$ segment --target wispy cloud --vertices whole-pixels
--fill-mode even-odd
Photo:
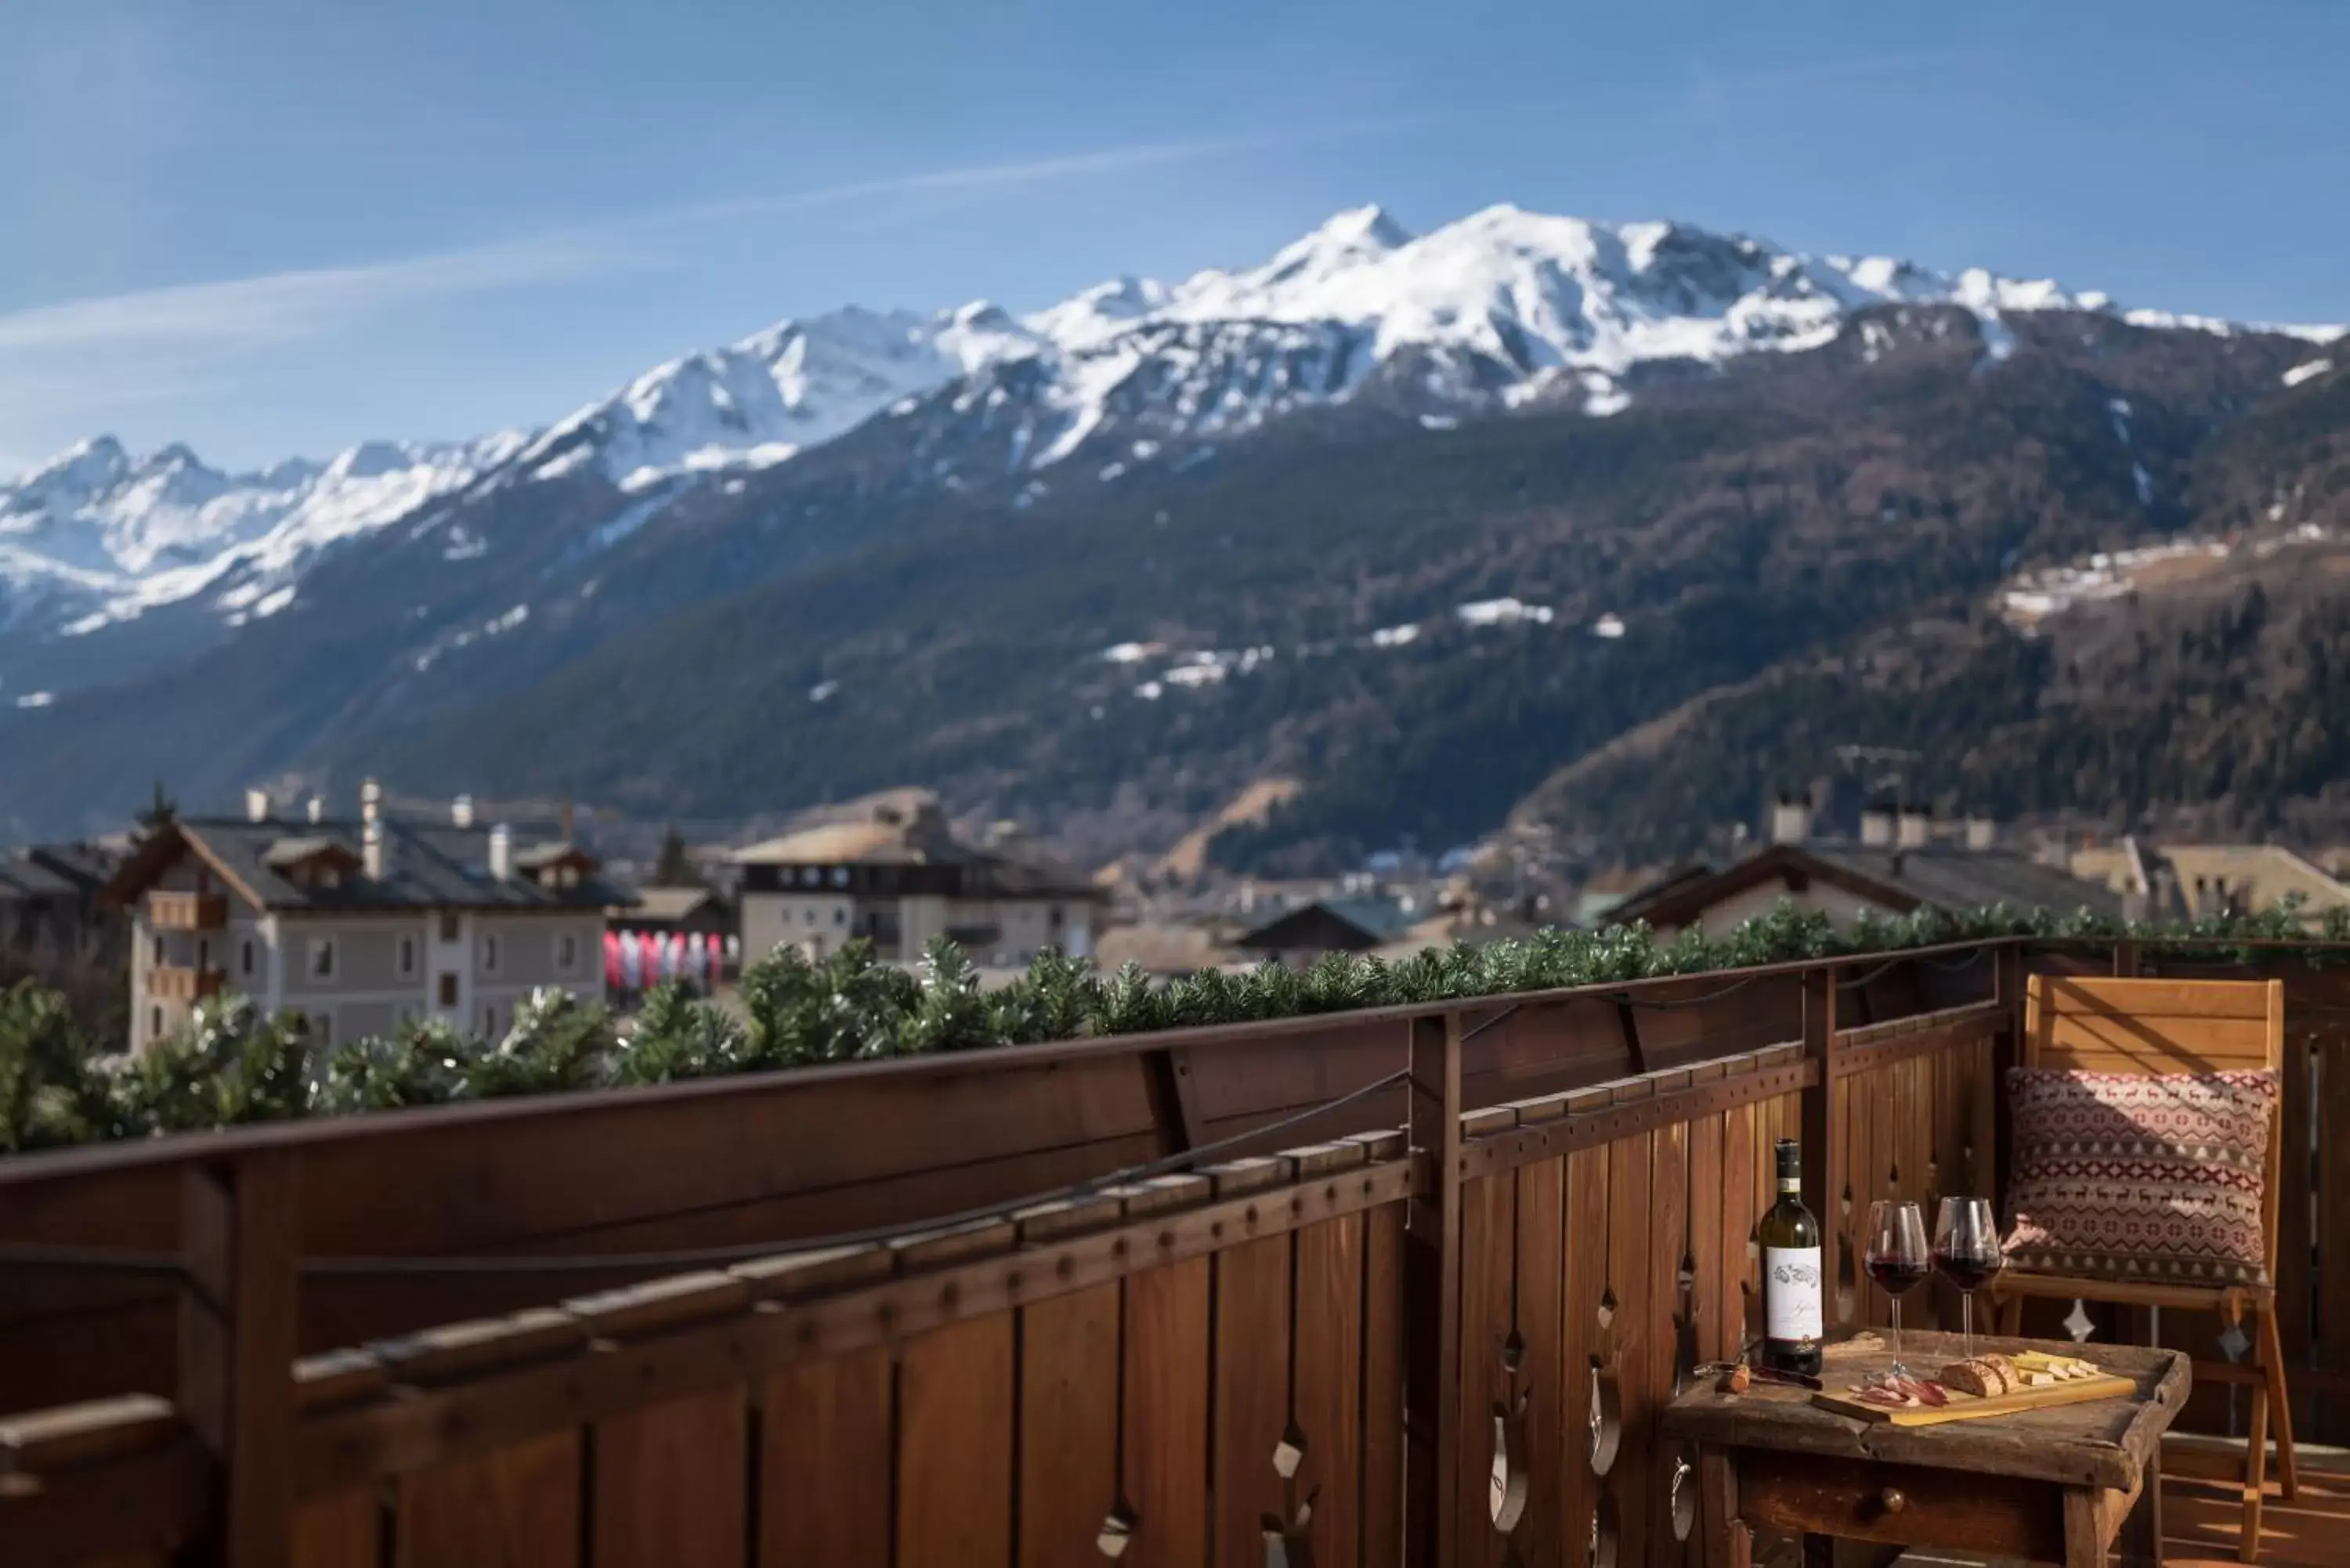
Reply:
[[[351,266],[287,271],[238,279],[176,286],[37,306],[0,317],[0,352],[84,348],[97,344],[263,340],[296,337],[352,314],[413,298],[475,291],[543,280],[598,264],[600,258],[579,244],[537,240]]]
[[[1119,173],[1386,129],[1382,126],[1329,126],[1308,131],[1142,144],[1041,159],[954,167],[652,211],[472,248],[341,267],[286,271],[237,279],[182,285],[31,307],[0,316],[0,355],[108,347],[150,348],[181,345],[265,343],[307,337],[348,319],[414,300],[521,286],[625,265],[639,254],[630,242],[681,228],[906,195],[1020,187]]]

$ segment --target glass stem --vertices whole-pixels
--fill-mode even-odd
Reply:
[[[1972,1359],[1974,1355],[1972,1320],[1972,1291],[1962,1292],[1962,1323],[1964,1351],[1964,1358]]]
[[[1902,1349],[1900,1297],[1895,1294],[1890,1299],[1894,1354],[1898,1359]]]

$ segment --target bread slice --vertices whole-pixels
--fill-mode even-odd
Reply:
[[[1993,1396],[2006,1391],[2006,1382],[1999,1369],[1983,1357],[1958,1361],[1943,1368],[1939,1379],[1946,1387],[1980,1397]]]

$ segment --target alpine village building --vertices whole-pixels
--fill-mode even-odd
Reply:
[[[304,1017],[317,1045],[392,1033],[405,1022],[431,1018],[494,1038],[513,1022],[515,1005],[541,986],[600,996],[605,909],[629,898],[601,879],[597,859],[563,839],[517,845],[508,826],[475,826],[469,801],[460,798],[445,824],[390,819],[380,811],[380,790],[367,783],[359,822],[323,819],[314,802],[309,821],[281,821],[260,793],[249,794],[244,819],[175,819],[159,826],[119,867],[109,894],[131,912],[130,1046],[143,1050],[183,1026],[197,1001],[233,989],[272,1014],[289,1010]]]
[[[853,938],[869,938],[882,961],[914,962],[933,937],[949,937],[982,965],[1021,965],[1048,947],[1077,958],[1092,954],[1103,891],[1081,875],[1044,857],[1006,827],[980,846],[956,836],[933,795],[921,789],[891,790],[829,809],[798,830],[736,851],[742,946],[745,962],[786,943],[820,961]]]

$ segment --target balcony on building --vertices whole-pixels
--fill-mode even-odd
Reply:
[[[181,931],[211,931],[222,929],[226,922],[226,896],[217,892],[157,890],[148,893],[148,916],[151,926],[156,930]]]
[[[151,996],[160,1001],[191,1002],[215,995],[222,990],[225,977],[224,970],[211,966],[157,965],[149,971],[149,990]]]

